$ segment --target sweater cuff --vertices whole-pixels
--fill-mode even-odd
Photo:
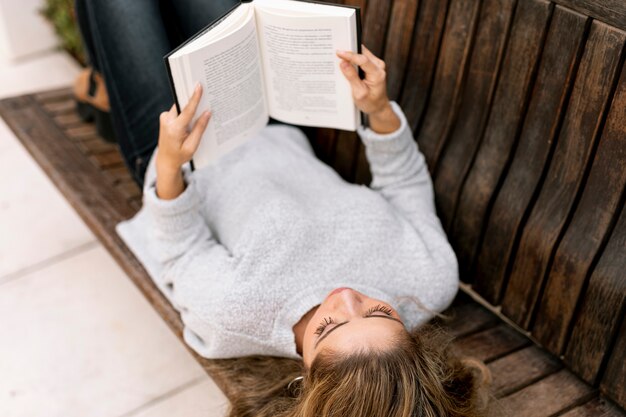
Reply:
[[[199,200],[195,180],[190,180],[182,194],[171,200],[164,200],[159,198],[156,192],[156,184],[153,183],[147,186],[144,191],[144,205],[148,210],[157,227],[165,233],[174,233],[191,228],[197,223],[198,208]]]
[[[356,129],[363,142],[367,147],[376,151],[385,152],[396,152],[402,150],[406,145],[406,140],[408,136],[412,141],[412,133],[409,128],[408,122],[404,113],[399,105],[394,101],[390,102],[393,111],[397,115],[401,122],[400,126],[396,131],[385,134],[381,134],[374,131],[370,128],[361,126]]]

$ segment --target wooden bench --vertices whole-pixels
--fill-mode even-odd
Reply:
[[[623,416],[626,405],[626,255],[626,65],[626,3],[618,0],[345,0],[364,9],[364,43],[387,63],[389,93],[405,110],[433,176],[439,214],[459,258],[465,290],[488,308],[462,294],[451,311],[456,318],[446,325],[456,337],[455,349],[485,361],[494,374],[494,395],[500,399],[493,415],[538,416]],[[132,216],[140,206],[140,192],[126,171],[116,147],[99,139],[93,126],[82,123],[75,113],[70,91],[66,89],[1,100],[0,114],[172,329],[182,340],[182,322],[114,231],[115,223]],[[318,155],[349,181],[366,184],[370,178],[362,147],[355,134],[318,129],[309,136]],[[228,397],[241,388],[235,375],[224,374],[224,360],[208,360],[195,356]]]

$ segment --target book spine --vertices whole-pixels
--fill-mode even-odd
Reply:
[[[234,5],[221,16],[215,19],[184,42],[172,50],[163,57],[170,85],[170,89],[179,115],[181,110],[178,100],[171,70],[171,65],[168,58],[175,53],[181,48],[213,28],[239,7],[241,3],[248,2],[252,0],[240,0],[240,2]]]
[[[169,60],[168,56],[164,57],[164,61],[168,78],[171,92],[176,106],[177,112],[179,115],[181,112],[180,103],[179,103],[176,92],[172,74],[171,67]]]

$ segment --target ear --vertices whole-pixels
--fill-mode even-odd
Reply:
[[[492,383],[492,376],[491,372],[486,365],[482,362],[474,358],[464,358],[460,360],[464,366],[470,369],[480,383],[481,386],[485,386],[489,387]]]
[[[460,360],[463,366],[470,370],[470,371],[476,380],[476,385],[474,393],[476,397],[479,409],[487,410],[491,402],[490,388],[493,380],[491,372],[487,366],[483,362],[473,358],[464,358]]]

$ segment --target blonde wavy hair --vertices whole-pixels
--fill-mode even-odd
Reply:
[[[453,354],[451,348],[451,337],[439,328],[432,325],[427,325],[414,330],[402,332],[391,348],[383,350],[365,350],[348,354],[326,350],[318,353],[308,370],[302,362],[294,359],[254,356],[231,360],[230,373],[241,388],[231,399],[228,417],[462,417],[477,417],[486,415],[489,399],[488,388],[491,378],[488,370],[482,362],[468,358],[461,359]],[[289,382],[299,376],[305,377],[294,387],[288,388]]]

